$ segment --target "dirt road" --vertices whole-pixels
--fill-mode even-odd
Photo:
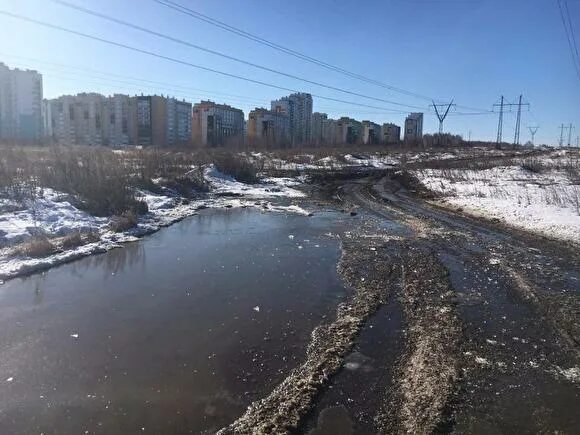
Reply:
[[[576,247],[550,241],[437,208],[406,190],[394,173],[340,181],[327,180],[320,190],[331,207],[339,207],[360,221],[358,230],[341,235],[343,254],[338,270],[353,290],[352,296],[340,305],[335,318],[315,329],[306,360],[269,396],[253,404],[241,418],[225,429],[223,433],[267,432],[274,433],[294,432],[318,434],[355,433],[575,433],[579,427],[580,383],[579,345],[580,341],[580,252]]]

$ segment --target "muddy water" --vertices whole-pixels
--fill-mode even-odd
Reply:
[[[347,293],[335,270],[340,251],[337,240],[324,234],[344,229],[351,220],[341,215],[318,213],[312,218],[247,210],[206,211],[121,249],[52,269],[45,274],[9,281],[0,287],[0,434],[157,433],[200,433],[213,431],[237,418],[250,402],[267,394],[302,359],[311,330],[327,316],[334,315],[337,304]]]

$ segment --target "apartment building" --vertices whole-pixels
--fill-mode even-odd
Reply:
[[[384,123],[382,127],[382,142],[386,144],[396,144],[400,142],[401,128],[395,124],[389,123]]]
[[[362,142],[362,123],[351,118],[347,117],[341,117],[337,122],[337,142],[340,144],[356,144]]]
[[[217,104],[211,101],[202,101],[193,105],[192,128],[192,138],[195,145],[214,147],[228,145],[242,145],[244,140],[244,135],[245,123],[243,111],[225,104]]]
[[[70,145],[76,144],[91,145],[107,145],[105,132],[104,121],[106,112],[104,105],[106,98],[100,94],[92,93],[83,93],[75,96],[67,95],[51,100],[47,100],[43,103],[45,107],[43,114],[51,119],[46,118],[42,121],[55,143]]]
[[[189,145],[191,141],[191,103],[161,96],[140,96],[134,97],[118,94],[108,97],[94,93],[82,93],[74,96],[64,96],[51,100],[45,100],[42,105],[43,121],[46,140],[62,144],[119,146],[136,145],[165,147]]]
[[[136,99],[122,94],[116,94],[104,100],[104,131],[105,143],[110,146],[123,146],[135,144],[137,136],[137,116]]]
[[[339,143],[338,134],[338,121],[330,118],[322,120],[322,140],[323,144],[332,146]]]
[[[405,126],[404,139],[406,143],[420,141],[423,135],[423,113],[412,113],[405,119]]]
[[[165,146],[185,146],[191,144],[192,132],[192,105],[190,103],[172,98],[166,98],[166,135]]]
[[[287,146],[291,144],[290,125],[290,116],[285,112],[280,110],[276,111],[263,108],[256,108],[249,113],[247,125],[247,138],[250,146],[258,146],[266,148],[272,147]]]
[[[137,137],[136,145],[147,146],[165,146],[167,133],[167,123],[166,116],[167,110],[165,97],[159,96],[142,96],[136,96]]]
[[[363,120],[361,124],[362,129],[361,134],[362,132],[362,143],[366,145],[373,144],[379,144],[382,138],[381,135],[381,126],[375,123],[368,120]]]
[[[311,143],[318,146],[324,144],[323,129],[324,122],[328,120],[327,114],[325,113],[314,112],[312,115],[312,128]]]
[[[31,70],[11,69],[6,65],[0,62],[0,140],[28,142],[39,142],[42,136],[42,96],[43,92],[42,77],[37,71]]]
[[[292,145],[309,144],[312,138],[312,126],[313,104],[312,96],[307,93],[295,93],[271,102],[271,110],[277,112],[283,112],[287,114],[289,118],[290,130],[290,137]]]

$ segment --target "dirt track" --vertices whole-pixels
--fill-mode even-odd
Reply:
[[[577,411],[580,400],[579,322],[580,256],[578,249],[438,209],[409,194],[395,178],[375,175],[371,177],[326,183],[322,190],[330,206],[356,212],[361,224],[356,232],[342,235],[343,251],[339,272],[355,292],[338,309],[336,319],[318,327],[313,333],[306,361],[266,398],[253,404],[244,415],[222,433],[283,433],[294,432],[333,433],[325,428],[326,411],[339,407],[344,418],[350,422],[343,433],[429,433],[438,432],[487,433],[542,432],[575,433],[580,423]],[[384,327],[370,331],[374,319],[384,311],[391,317],[401,317],[398,335]],[[361,352],[374,353],[374,363],[367,373],[351,374],[351,359],[372,360]]]

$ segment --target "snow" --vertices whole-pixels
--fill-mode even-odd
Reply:
[[[291,188],[292,180],[287,178],[269,178],[264,180],[267,184],[261,183],[252,185],[236,181],[234,178],[223,174],[217,170],[214,165],[209,165],[204,172],[205,179],[209,182],[212,192],[219,194],[223,194],[242,195],[251,198],[278,197],[298,198],[306,195],[300,191]],[[296,182],[294,185],[300,184]]]
[[[550,237],[580,243],[580,186],[574,184],[563,171],[551,170],[540,173],[530,172],[518,166],[505,166],[484,170],[435,170],[431,169],[414,172],[426,187],[442,196],[447,205],[463,208],[467,212],[489,218],[495,218],[507,224],[523,229],[540,233]]]
[[[3,239],[12,243],[21,241],[35,234],[40,234],[44,233],[62,236],[74,231],[97,231],[109,220],[95,217],[74,207],[68,200],[68,196],[59,193],[51,189],[38,189],[36,200],[26,200],[20,205],[13,201],[4,199],[0,204],[4,209],[9,206],[22,209],[0,214],[0,247]]]
[[[353,164],[359,166],[364,166],[376,168],[381,169],[392,167],[400,162],[398,160],[388,156],[382,156],[375,154],[367,156],[354,156],[350,154],[346,154],[344,158],[347,163]]]
[[[202,208],[214,208],[253,207],[265,212],[290,213],[308,216],[312,214],[297,204],[287,204],[288,200],[301,198],[306,195],[295,187],[303,182],[304,178],[267,178],[253,185],[242,183],[221,173],[212,165],[205,168],[204,175],[210,186],[210,192],[202,198],[188,201],[169,193],[165,195],[136,189],[136,197],[148,204],[149,212],[139,217],[138,226],[123,233],[115,233],[109,230],[110,219],[95,217],[75,207],[68,196],[50,189],[39,190],[37,197],[34,201],[28,200],[21,203],[7,199],[0,199],[0,278],[5,279],[45,269],[89,255],[120,247],[124,243],[132,242],[145,235],[197,213]],[[40,258],[14,256],[9,247],[17,243],[25,241],[35,235],[63,236],[75,231],[91,232],[99,235],[100,240]],[[286,203],[280,204],[278,200],[282,200]]]

